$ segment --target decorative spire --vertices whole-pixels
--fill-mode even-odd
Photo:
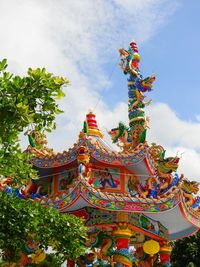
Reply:
[[[144,143],[146,139],[146,133],[148,126],[149,120],[150,119],[146,118],[144,109],[151,101],[145,102],[144,100],[145,96],[144,93],[152,90],[152,85],[155,80],[155,76],[154,75],[144,78],[141,74],[139,68],[140,56],[138,52],[138,48],[136,43],[133,40],[129,45],[128,50],[123,49],[125,48],[120,48],[119,51],[121,59],[120,66],[126,76],[127,74],[128,88],[128,109],[129,123],[129,127],[127,127],[120,122],[118,127],[113,129],[109,133],[114,143],[115,143],[124,151],[130,151],[136,148],[140,143]]]
[[[99,136],[97,137],[103,138],[103,134],[99,129],[97,123],[95,114],[91,111],[86,115],[86,119],[88,126],[88,135]]]

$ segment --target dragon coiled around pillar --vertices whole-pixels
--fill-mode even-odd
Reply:
[[[94,237],[94,233],[93,235],[93,239],[94,239],[93,243],[90,244],[91,248],[94,249],[96,248],[101,250],[96,254],[96,255],[98,259],[104,260],[109,262],[112,263],[116,262],[125,263],[127,267],[132,267],[133,257],[127,249],[116,250],[116,246],[115,241],[113,237],[107,233],[103,231],[97,231],[95,235],[95,240]],[[88,255],[85,255],[80,258],[77,262],[78,266],[80,267],[85,266],[84,263],[89,263],[88,259]],[[90,264],[92,263],[91,261]]]
[[[148,77],[144,79],[141,74],[139,68],[140,57],[138,53],[138,49],[136,44],[133,40],[129,46],[128,51],[123,48],[119,49],[121,60],[120,66],[123,71],[125,75],[128,75],[128,98],[129,96],[128,105],[129,123],[129,127],[124,127],[122,132],[122,122],[118,128],[112,129],[109,133],[115,143],[119,139],[124,145],[121,146],[124,151],[133,149],[135,147],[140,143],[144,142],[146,137],[146,130],[148,127],[148,120],[145,116],[144,108],[152,101],[145,102],[144,100],[145,96],[144,93],[152,90],[152,85],[155,80],[155,76],[153,75]]]

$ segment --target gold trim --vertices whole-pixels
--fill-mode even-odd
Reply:
[[[103,138],[103,134],[100,130],[96,129],[89,128],[88,131],[88,135],[92,135],[97,136],[101,138]]]
[[[124,236],[128,238],[130,238],[133,234],[132,230],[128,228],[128,224],[125,222],[119,222],[116,228],[116,229],[113,230],[112,234],[115,236]]]
[[[138,117],[131,119],[129,123],[130,125],[130,123],[135,121],[144,120],[145,122],[145,118],[143,117]]]
[[[160,252],[166,252],[171,253],[172,249],[173,248],[169,245],[165,245],[161,247],[160,248]]]

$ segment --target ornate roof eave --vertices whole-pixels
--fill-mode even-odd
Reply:
[[[77,144],[76,142],[73,146],[66,151],[63,151],[61,154],[60,152],[52,156],[48,155],[46,156],[36,155],[34,153],[30,160],[30,163],[39,168],[51,168],[68,165],[69,164],[76,160],[78,155],[78,149],[87,142],[85,138],[80,139],[79,137]],[[32,152],[32,150],[30,148],[27,152],[31,154]]]
[[[43,197],[37,200],[43,204],[49,206],[53,206],[63,212],[73,211],[73,205],[80,200],[81,205],[94,207],[100,209],[108,210],[113,211],[121,211],[149,213],[153,213],[162,212],[171,209],[180,203],[180,195],[178,190],[176,194],[160,199],[135,197],[131,197],[128,193],[113,193],[103,192],[99,189],[95,188],[88,183],[84,178],[80,177],[74,181],[70,188],[66,191],[61,192],[56,196],[50,196],[49,198]],[[88,204],[83,204],[86,202]],[[74,210],[76,209],[74,206]]]
[[[187,202],[185,202],[185,199],[182,190],[179,190],[180,202],[173,208],[172,209],[163,211],[162,214],[160,214],[152,213],[148,215],[151,218],[155,220],[159,220],[169,231],[169,239],[171,240],[175,240],[189,236],[194,234],[199,230],[200,226],[200,213],[192,208],[188,206]]]
[[[198,211],[197,211],[189,206],[187,204],[184,197],[183,192],[181,195],[181,200],[179,204],[180,209],[182,213],[186,220],[196,227],[200,228],[200,212]]]
[[[77,159],[78,153],[79,148],[84,145],[87,146],[90,156],[95,160],[104,164],[108,164],[114,166],[120,166],[129,167],[134,169],[134,167],[144,161],[146,168],[151,175],[155,172],[155,165],[153,160],[148,152],[148,145],[144,144],[139,145],[131,152],[124,152],[110,151],[105,148],[100,147],[99,143],[103,140],[98,137],[93,138],[90,136],[83,135],[74,146],[67,151],[50,156],[33,155],[33,156],[30,160],[31,164],[38,168],[51,168],[68,165]],[[32,152],[31,147],[27,152],[31,154]]]

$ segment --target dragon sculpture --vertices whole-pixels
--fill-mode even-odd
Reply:
[[[126,126],[121,122],[120,122],[118,127],[116,128],[114,128],[110,131],[107,133],[111,136],[113,143],[115,143],[124,151],[128,151],[132,149],[132,142],[131,133],[128,127]]]
[[[151,267],[152,265],[152,259],[154,263],[155,259],[155,255],[153,258],[144,252],[143,247],[138,247],[135,252],[134,254],[135,258],[135,266],[140,267]]]
[[[152,90],[152,85],[155,80],[155,76],[151,76],[144,79],[141,74],[139,68],[140,57],[138,53],[138,49],[136,44],[133,40],[129,46],[128,51],[123,48],[119,49],[121,60],[120,66],[123,71],[125,75],[128,75],[128,98],[129,96],[128,105],[129,123],[129,127],[127,127],[121,123],[119,123],[119,127],[112,129],[109,133],[114,143],[119,141],[118,140],[122,143],[120,146],[124,151],[131,150],[135,147],[140,143],[144,142],[146,137],[146,130],[148,127],[148,120],[145,116],[144,107],[152,101],[145,102],[144,100],[145,96],[144,93]]]
[[[128,267],[132,267],[133,255],[130,254],[128,250],[122,249],[118,251],[117,249],[116,251],[116,246],[114,238],[110,235],[109,234],[102,231],[99,231],[95,233],[95,239],[93,234],[93,241],[90,245],[92,249],[93,249],[97,248],[101,250],[98,253],[91,253],[81,257],[77,262],[78,266],[81,267],[86,266],[85,264],[89,263],[92,264],[92,260],[94,260],[93,256],[95,255],[98,259],[110,262],[111,264],[115,262],[115,263],[120,261],[120,262],[125,264]]]
[[[174,174],[177,170],[179,165],[179,162],[180,158],[176,156],[174,157],[165,157],[165,151],[163,147],[154,143],[149,147],[148,151],[153,158],[154,158],[157,169],[157,175],[159,179],[160,189],[162,193],[163,193],[169,189],[177,184],[179,179],[177,175],[176,174],[174,178],[173,172]]]
[[[184,179],[182,185],[183,196],[185,197],[186,204],[193,209],[199,212],[200,212],[200,197],[198,196],[196,196],[199,190],[199,183],[195,181],[190,181],[186,179]]]
[[[43,157],[49,156],[49,157],[54,155],[55,153],[54,151],[46,146],[47,145],[46,136],[45,134],[40,132],[41,131],[35,131],[33,130],[28,133],[29,146],[28,146],[27,150],[31,152],[32,154]]]

